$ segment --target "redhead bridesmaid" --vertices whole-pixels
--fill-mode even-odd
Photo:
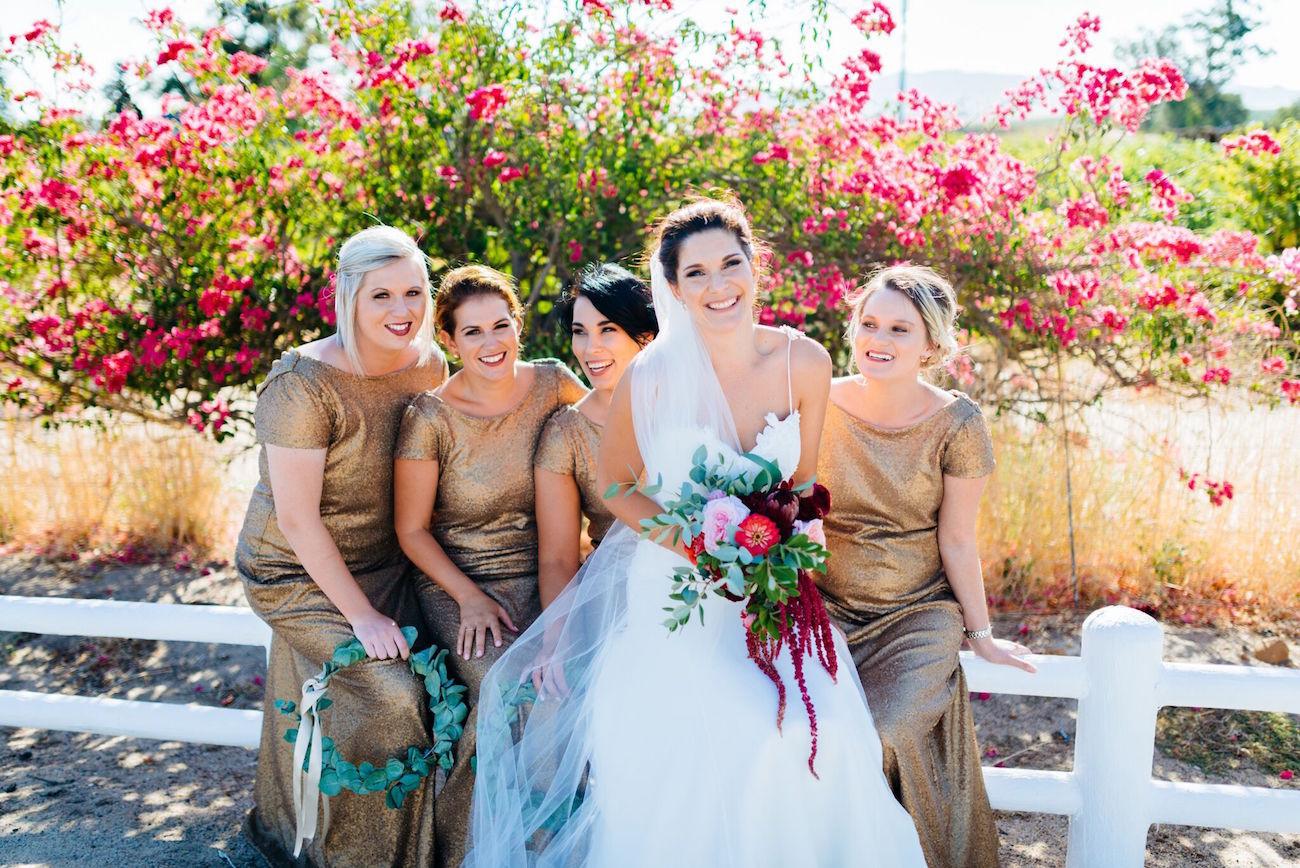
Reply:
[[[659,330],[648,285],[617,264],[600,264],[584,271],[562,304],[563,321],[571,337],[572,350],[592,390],[576,404],[560,408],[544,427],[535,459],[536,518],[539,535],[539,589],[541,604],[545,608],[565,587],[581,565],[582,518],[586,517],[588,536],[595,547],[614,522],[595,481],[595,461],[614,388],[632,360]]]
[[[538,541],[533,471],[536,448],[544,424],[557,409],[578,402],[587,391],[558,360],[520,361],[522,310],[510,278],[485,266],[468,266],[450,271],[441,281],[433,308],[440,342],[462,367],[440,387],[417,397],[403,418],[396,451],[395,516],[400,546],[424,574],[419,583],[420,602],[436,643],[452,649],[448,671],[468,688],[469,712],[465,732],[456,747],[456,761],[435,804],[439,865],[456,866],[463,860],[473,786],[474,720],[479,685],[490,666],[518,632],[527,628],[542,610],[538,589]]]
[[[906,266],[880,270],[854,300],[849,328],[857,374],[833,381],[817,476],[832,493],[832,509],[824,524],[831,556],[820,584],[829,613],[845,631],[883,747],[885,774],[896,796],[914,818],[929,866],[996,866],[998,837],[983,780],[966,684],[957,656],[964,637],[981,658],[1033,672],[1022,647],[992,639],[976,539],[977,507],[995,462],[988,428],[976,404],[960,392],[945,392],[926,383],[922,374],[957,350],[953,329],[956,306],[952,287],[929,268]]]
[[[369,657],[332,678],[328,691],[334,705],[322,713],[324,731],[348,761],[381,764],[411,747],[430,747],[425,690],[402,661],[409,651],[398,627],[420,624],[412,570],[398,546],[393,527],[393,450],[405,407],[418,394],[445,381],[446,363],[433,341],[432,304],[424,255],[410,238],[396,229],[380,226],[362,231],[344,242],[339,255],[335,304],[338,326],[335,335],[285,351],[259,388],[254,422],[261,447],[259,475],[239,538],[235,562],[252,609],[273,628],[253,807],[243,833],[272,865],[427,865],[435,852],[431,784],[409,795],[400,810],[389,810],[382,795],[359,796],[345,791],[328,800],[328,819],[295,861],[296,825],[292,781],[292,748],[282,738],[292,723],[271,705],[276,698],[298,701],[304,680],[317,674],[338,644],[357,636]]]

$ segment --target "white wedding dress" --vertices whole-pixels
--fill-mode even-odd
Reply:
[[[748,657],[740,605],[712,595],[702,603],[704,614],[670,635],[664,622],[673,568],[686,563],[680,556],[617,525],[565,591],[496,663],[480,689],[477,724],[477,770],[467,866],[656,866],[718,868],[733,866],[925,866],[913,821],[892,795],[882,772],[881,748],[848,648],[836,634],[837,677],[833,680],[814,656],[803,667],[818,726],[817,776],[810,771],[811,731],[787,647],[776,664],[788,694],[783,729],[777,730],[778,689]],[[648,480],[662,479],[661,499],[680,490],[700,444],[739,469],[753,463],[741,455],[730,414],[710,362],[681,305],[674,308],[660,273],[652,281],[662,333],[637,360],[633,415]],[[790,475],[799,464],[800,414],[792,410],[783,420],[770,413],[753,451]],[[563,672],[567,691],[562,698],[537,698],[530,676],[540,660]]]
[[[652,541],[641,541],[627,574],[627,626],[612,642],[593,695],[592,799],[597,811],[591,864],[615,866],[924,866],[913,821],[895,799],[882,773],[881,747],[846,644],[836,633],[837,677],[834,681],[815,657],[804,661],[805,678],[818,723],[817,778],[809,770],[811,732],[787,646],[776,663],[788,695],[782,731],[777,731],[777,689],[747,655],[740,603],[713,596],[706,599],[704,624],[694,620],[670,637],[663,623],[670,575],[685,560]],[[779,420],[771,413],[753,451],[789,473],[798,465],[800,450],[798,411]],[[679,491],[701,437],[682,432],[680,460],[650,472],[663,474],[665,491]],[[727,455],[737,466],[750,463],[714,440],[709,453]]]

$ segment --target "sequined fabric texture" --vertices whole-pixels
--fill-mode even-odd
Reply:
[[[401,425],[396,453],[398,459],[433,460],[439,463],[438,487],[431,530],[436,540],[457,566],[476,581],[537,573],[537,554],[533,462],[539,436],[549,416],[562,406],[577,401],[587,392],[578,379],[558,361],[546,359],[534,362],[535,376],[532,388],[517,406],[492,418],[466,415],[431,392],[420,395],[410,406]]]
[[[603,495],[596,482],[596,463],[603,428],[575,407],[567,407],[555,412],[543,430],[535,461],[536,466],[553,473],[572,477],[578,487],[582,513],[588,519],[588,535],[594,545],[598,544],[616,520],[606,507]]]
[[[463,413],[430,392],[414,400],[403,420],[396,454],[398,458],[438,461],[438,487],[430,530],[453,562],[505,609],[521,632],[541,613],[537,579],[537,537],[533,470],[536,448],[545,422],[560,408],[580,400],[587,392],[579,380],[557,360],[536,360],[534,382],[525,398],[511,410],[493,417],[476,417]],[[463,861],[472,799],[476,709],[479,686],[490,667],[517,634],[506,633],[500,649],[489,642],[484,655],[467,660],[453,653],[447,660],[450,674],[468,687],[469,714],[464,734],[457,745],[456,762],[436,800],[437,866],[457,866]],[[421,575],[417,590],[424,619],[440,647],[456,647],[461,613],[457,602],[428,578]]]
[[[282,355],[258,389],[255,423],[259,443],[294,448],[327,450],[319,515],[350,569],[361,572],[389,562],[399,550],[393,522],[393,451],[402,415],[408,403],[420,392],[437,387],[446,377],[446,366],[440,355],[423,365],[377,377],[360,377],[291,350]],[[259,479],[249,502],[236,550],[236,563],[241,572],[262,583],[305,579],[301,564],[277,524],[265,449],[259,457]]]
[[[300,860],[291,859],[296,825],[292,797],[292,749],[282,736],[294,724],[271,705],[276,698],[298,701],[304,680],[316,674],[337,644],[353,636],[351,626],[305,571],[278,526],[264,449],[258,485],[252,494],[235,557],[250,606],[274,630],[265,686],[262,733],[252,809],[245,824],[245,835],[272,865],[428,865],[435,851],[432,784],[413,793],[398,812],[385,808],[382,798],[343,793],[328,800],[330,822],[305,849]],[[378,610],[427,634],[414,593],[414,573],[398,547],[393,526],[392,452],[402,414],[411,398],[445,379],[445,364],[439,355],[428,364],[377,377],[359,377],[291,350],[280,358],[257,392],[256,431],[260,443],[294,448],[327,450],[319,513],[359,586]],[[323,713],[324,731],[349,761],[381,763],[412,745],[428,747],[427,703],[421,686],[403,662],[367,660],[332,678],[329,693],[334,705]]]
[[[296,724],[270,705],[276,697],[298,702],[303,681],[315,676],[338,644],[354,637],[351,626],[313,581],[258,583],[244,579],[249,605],[273,628],[253,807],[244,824],[244,835],[271,865],[357,866],[362,865],[429,866],[436,853],[433,778],[407,797],[400,811],[386,808],[382,794],[361,796],[345,791],[328,799],[328,826],[323,817],[314,840],[305,846],[299,861],[292,858],[296,827],[292,789],[293,746],[285,742],[284,733]],[[408,747],[430,748],[428,702],[422,682],[413,676],[405,661],[367,659],[337,673],[330,681],[328,696],[334,704],[322,713],[323,733],[334,741],[344,758],[357,765],[366,760],[381,768],[391,757],[404,757]],[[403,625],[423,627],[409,564],[402,560],[388,567],[354,575],[374,607]]]
[[[958,399],[923,421],[900,429],[877,428],[830,403],[819,454],[818,479],[832,491],[832,510],[824,523],[830,556],[827,575],[818,577],[830,614],[845,631],[884,750],[885,774],[894,792],[915,821],[930,866],[988,866],[997,864],[997,833],[984,785],[966,684],[956,656],[962,639],[962,615],[942,568],[937,538],[938,514],[943,496],[943,476],[980,477],[994,470],[991,438],[976,404],[957,392]]]

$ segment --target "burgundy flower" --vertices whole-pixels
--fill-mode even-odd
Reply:
[[[788,538],[792,533],[793,524],[799,512],[799,496],[787,488],[779,488],[769,492],[756,492],[746,497],[744,501],[752,513],[766,517],[775,525],[782,539]]]
[[[816,483],[800,498],[797,518],[802,521],[809,521],[823,518],[829,513],[831,504],[830,492],[822,485]]]

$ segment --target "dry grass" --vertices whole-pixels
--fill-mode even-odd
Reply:
[[[103,426],[69,426],[49,431],[23,419],[4,418],[0,420],[0,486],[7,495],[0,501],[0,543],[38,548],[60,554],[98,550],[116,552],[137,550],[158,553],[180,548],[214,552],[229,546],[232,506],[221,449],[197,433],[132,422],[110,420]]]
[[[1235,619],[1295,617],[1300,608],[1300,409],[1207,411],[1203,406],[1140,399],[1112,399],[1077,422],[1070,440],[1076,550],[1082,608],[1118,601],[1199,623]],[[63,552],[136,548],[157,552],[183,546],[226,557],[254,475],[248,450],[230,465],[235,449],[220,447],[194,433],[132,423],[44,430],[29,423],[0,417],[0,542]],[[981,545],[989,594],[1001,610],[1058,610],[1071,601],[1070,562],[1062,439],[1058,430],[1004,417],[993,424],[999,464],[984,500],[981,516]],[[1219,508],[1179,479],[1179,467],[1233,482],[1235,498]]]
[[[1300,550],[1295,539],[1300,527],[1300,408],[1212,410],[1190,402],[1180,406],[1148,399],[1109,402],[1085,415],[1070,438],[1075,540],[1081,603],[1123,602],[1188,616],[1188,620],[1212,620],[1221,615],[1279,617],[1300,610]],[[1055,608],[1070,599],[1070,560],[1062,431],[1001,418],[994,425],[999,464],[980,513],[982,547],[989,593],[1005,608]],[[1189,491],[1179,468],[1233,483],[1234,499],[1216,508],[1203,491]]]

